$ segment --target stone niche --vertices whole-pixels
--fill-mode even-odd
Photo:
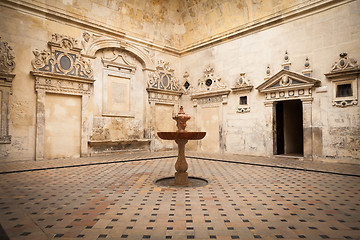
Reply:
[[[12,47],[8,43],[4,41],[3,42],[0,36],[0,144],[11,144],[11,137],[9,134],[9,121],[8,117],[9,97],[11,94],[12,84],[15,74],[12,73],[15,67],[15,60],[14,62],[15,56]]]
[[[33,53],[35,57],[31,62],[34,70],[30,72],[35,78],[35,90],[37,94],[36,121],[36,160],[66,157],[76,157],[88,155],[88,147],[87,143],[89,128],[88,105],[89,97],[94,80],[90,59],[81,55],[81,49],[76,39],[65,35],[53,34],[51,39],[48,43],[49,49],[41,50],[35,49]],[[64,121],[57,122],[59,117],[64,118]],[[70,131],[64,131],[68,129],[73,129]]]

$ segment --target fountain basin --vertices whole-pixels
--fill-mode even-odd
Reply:
[[[185,132],[157,132],[158,136],[162,139],[167,140],[199,140],[205,137],[206,133],[207,132],[189,132],[183,131]]]

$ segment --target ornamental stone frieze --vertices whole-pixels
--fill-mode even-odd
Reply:
[[[342,108],[358,104],[358,95],[357,97],[358,92],[357,87],[358,89],[358,81],[360,73],[360,67],[355,59],[349,58],[347,53],[341,53],[339,60],[334,63],[330,72],[325,74],[325,75],[332,83],[333,96],[332,105],[336,107],[340,107]]]
[[[226,104],[227,102],[228,95],[230,91],[227,87],[226,83],[222,82],[220,77],[214,74],[214,67],[208,66],[205,70],[202,78],[198,80],[198,85],[197,87],[191,96],[194,106],[197,106],[198,102],[199,104],[219,102]]]
[[[8,115],[9,97],[11,93],[12,86],[12,82],[15,76],[16,75],[12,73],[15,67],[15,55],[13,50],[11,46],[9,46],[8,42],[2,41],[0,36],[0,144],[11,143],[11,137],[9,134],[9,124]]]
[[[80,53],[82,49],[78,45],[78,41],[74,38],[63,35],[53,34],[51,41],[48,42],[49,50],[41,50],[35,49],[33,53],[35,57],[31,62],[33,69],[32,74],[36,77],[35,84],[35,89],[37,90],[41,89],[50,92],[81,95],[90,93],[90,87],[93,83],[93,71],[91,66],[90,59],[83,57]]]
[[[156,71],[149,73],[149,77],[147,90],[149,94],[149,102],[167,103],[171,103],[175,104],[179,101],[180,97],[183,93],[178,80],[174,75],[174,69],[171,68],[169,62],[167,62],[160,60],[156,68]]]

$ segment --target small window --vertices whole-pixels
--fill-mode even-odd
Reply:
[[[247,105],[247,96],[241,96],[240,99],[240,105]]]
[[[184,86],[186,90],[190,87],[190,84],[187,80],[184,84]]]
[[[340,84],[338,85],[337,86],[336,93],[336,97],[344,97],[353,96],[351,84]]]

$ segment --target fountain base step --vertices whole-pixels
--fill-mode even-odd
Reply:
[[[199,187],[206,186],[208,183],[209,182],[205,179],[197,177],[193,177],[189,176],[188,179],[187,183],[179,185],[180,184],[176,184],[175,179],[177,178],[173,177],[167,177],[161,178],[155,181],[155,184],[159,185],[157,186],[174,187]]]

